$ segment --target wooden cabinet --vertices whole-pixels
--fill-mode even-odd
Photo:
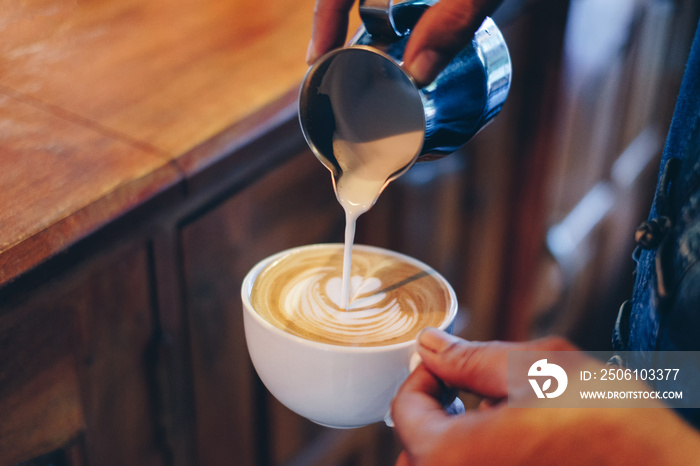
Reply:
[[[152,379],[154,364],[152,354],[157,325],[152,307],[153,300],[148,251],[143,243],[122,246],[77,270],[68,272],[37,289],[13,305],[4,302],[0,319],[0,409],[3,414],[0,429],[0,464],[14,464],[44,453],[59,450],[68,464],[117,464],[150,465],[166,464],[166,452],[157,426],[157,388]]]

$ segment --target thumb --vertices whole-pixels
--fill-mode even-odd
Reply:
[[[418,338],[418,350],[425,368],[451,387],[463,390],[467,390],[486,397],[498,399],[505,397],[507,393],[507,362],[508,344],[501,342],[470,342],[436,329],[429,328],[422,331]]]
[[[496,341],[492,342],[470,342],[437,329],[429,328],[422,331],[418,338],[418,351],[427,370],[453,388],[469,391],[488,398],[497,399],[505,398],[508,393],[508,353],[512,351],[559,351],[575,349],[571,344],[560,338],[551,337],[543,339],[517,343]]]

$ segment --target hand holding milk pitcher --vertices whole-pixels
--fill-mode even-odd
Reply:
[[[410,168],[416,160],[428,160],[452,153],[470,139],[500,111],[507,97],[511,80],[511,61],[503,36],[493,21],[487,17],[467,44],[444,67],[434,80],[421,88],[402,65],[414,26],[428,9],[442,7],[434,0],[410,0],[393,5],[390,0],[361,0],[360,11],[364,24],[345,47],[334,49],[315,61],[303,81],[299,102],[299,117],[303,133],[312,151],[331,172],[335,184],[347,173],[371,164],[375,178],[385,174],[380,191],[390,182]],[[362,149],[353,151],[341,150],[349,144]],[[402,150],[392,151],[385,146],[400,145]]]
[[[347,46],[330,51],[314,63],[303,81],[299,102],[299,115],[303,134],[316,157],[330,170],[335,193],[346,214],[345,244],[310,245],[283,251],[259,262],[247,275],[242,286],[246,340],[253,365],[269,391],[288,408],[317,423],[338,428],[352,428],[383,420],[391,423],[390,402],[416,363],[416,335],[427,326],[450,331],[457,313],[457,298],[450,284],[432,267],[399,253],[357,244],[353,255],[354,226],[357,217],[372,207],[384,188],[418,161],[449,154],[465,143],[500,111],[510,87],[511,63],[503,37],[491,19],[486,18],[473,37],[429,84],[421,86],[403,69],[402,60],[414,25],[436,0],[409,0],[392,6],[391,0],[360,0],[360,10],[364,24]]]

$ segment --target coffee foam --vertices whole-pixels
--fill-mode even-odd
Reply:
[[[340,287],[343,259],[342,245],[329,245],[325,247],[301,249],[284,256],[266,267],[255,280],[250,297],[253,308],[266,320],[275,326],[299,337],[324,343],[346,346],[382,346],[413,340],[423,327],[440,326],[448,316],[453,303],[450,292],[439,276],[432,269],[426,270],[392,255],[355,247],[352,264],[352,283],[349,310],[343,309]]]

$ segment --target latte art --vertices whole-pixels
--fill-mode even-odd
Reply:
[[[452,301],[450,293],[435,271],[419,267],[398,257],[367,248],[355,248],[352,263],[352,275],[348,310],[344,309],[341,280],[343,261],[343,245],[326,245],[322,247],[293,252],[270,264],[256,279],[251,294],[252,307],[265,319],[276,327],[303,338],[326,343],[348,346],[376,346],[393,344],[414,339],[423,327],[441,325],[448,315]]]

